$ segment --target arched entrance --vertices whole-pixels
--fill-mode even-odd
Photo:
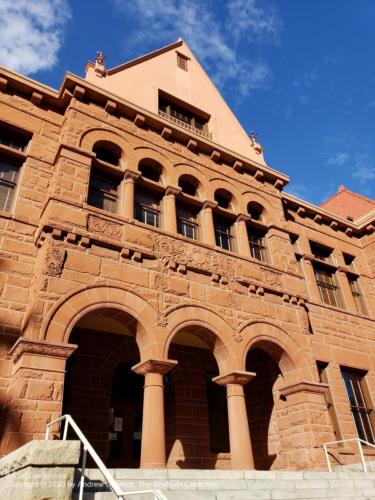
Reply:
[[[131,367],[140,361],[139,351],[135,339],[138,325],[136,320],[129,314],[114,308],[99,308],[91,311],[78,320],[71,333],[69,340],[79,347],[68,360],[64,391],[63,412],[72,416],[106,464],[112,467],[139,467],[142,418],[143,389],[144,379],[132,371]]]
[[[215,343],[218,339],[211,331],[204,327],[196,325],[191,325],[182,328],[174,335],[169,346],[168,358],[177,360],[178,364],[167,376],[165,382],[166,436],[168,467],[204,469],[223,468],[228,468],[230,457],[226,395],[225,388],[213,383],[212,379],[219,374],[218,364],[213,354]]]

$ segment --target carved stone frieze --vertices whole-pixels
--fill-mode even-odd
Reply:
[[[262,276],[264,281],[269,284],[273,286],[279,287],[283,287],[283,278],[282,273],[272,270],[268,268],[262,268]]]
[[[191,268],[218,275],[226,276],[230,282],[235,279],[235,267],[233,259],[224,255],[183,242],[177,241],[165,236],[158,236],[154,242],[153,249],[156,257],[160,259],[166,267],[171,260],[178,265],[184,265]]]
[[[87,225],[88,231],[96,232],[112,239],[122,240],[122,232],[123,230],[121,225],[111,221],[99,217],[93,216],[89,216]]]
[[[49,275],[47,276],[57,277],[61,275],[66,255],[66,249],[61,245],[55,244],[51,241],[47,247],[45,260],[44,267],[44,274]]]
[[[25,353],[30,354],[61,358],[67,359],[75,350],[78,346],[74,344],[53,343],[41,340],[20,337],[10,351],[11,358],[14,363]]]

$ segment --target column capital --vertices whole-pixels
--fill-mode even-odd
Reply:
[[[307,393],[324,394],[329,390],[329,385],[324,383],[307,381],[303,381],[295,383],[285,386],[279,390],[282,396],[287,396],[292,394],[304,392]]]
[[[248,222],[250,219],[250,215],[241,213],[237,215],[237,219],[235,219],[239,222]]]
[[[176,360],[160,359],[148,359],[150,360],[143,361],[133,366],[132,369],[134,372],[140,375],[145,375],[149,373],[156,373],[164,375],[177,365],[178,362]]]
[[[20,337],[13,346],[9,353],[12,359],[13,363],[16,363],[23,354],[45,356],[55,358],[67,359],[78,347],[76,344],[61,343],[29,338]]]
[[[180,187],[172,186],[167,186],[166,189],[165,193],[167,196],[170,195],[174,196],[178,195],[181,191],[181,189]]]
[[[215,209],[218,205],[219,204],[215,201],[207,200],[203,202],[203,208],[206,209],[206,208]]]
[[[251,372],[236,370],[232,371],[225,374],[217,376],[211,380],[221,386],[226,386],[230,384],[244,385],[248,383],[252,379],[256,376],[256,372]]]
[[[124,177],[125,181],[126,180],[130,179],[135,181],[136,180],[140,177],[140,173],[132,170],[125,170]]]

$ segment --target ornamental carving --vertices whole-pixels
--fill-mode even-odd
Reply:
[[[267,283],[272,286],[281,287],[283,287],[282,273],[266,268],[262,268],[262,274],[263,280]]]
[[[53,343],[40,340],[23,338],[21,337],[12,348],[10,353],[14,364],[24,353],[40,355],[51,357],[67,359],[74,351],[78,347],[73,344]]]
[[[153,249],[156,257],[162,261],[165,266],[168,266],[169,262],[173,261],[178,265],[183,265],[202,271],[227,277],[229,282],[235,280],[235,271],[234,262],[231,258],[212,251],[201,248],[163,236],[159,236],[154,240]]]
[[[66,255],[66,251],[63,246],[51,243],[47,249],[45,261],[45,265],[44,274],[49,275],[47,276],[57,277],[61,275]]]
[[[112,239],[117,239],[122,240],[122,226],[118,224],[108,220],[93,216],[90,216],[88,220],[88,231],[90,231],[98,233],[108,237]]]

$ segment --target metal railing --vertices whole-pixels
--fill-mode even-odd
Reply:
[[[179,126],[195,133],[210,140],[212,140],[212,134],[196,127],[194,127],[184,121],[177,118],[172,115],[165,112],[159,109],[158,112],[159,116],[160,116]]]
[[[362,446],[362,444],[375,448],[375,445],[359,438],[350,438],[350,439],[328,442],[323,444],[323,447],[326,459],[329,472],[332,472],[332,469],[330,461],[327,447],[330,445],[342,443],[347,442],[351,442],[356,441],[358,444],[359,451],[363,468],[364,472],[368,472],[366,464],[364,457]]]
[[[83,500],[85,471],[86,467],[87,452],[94,461],[111,489],[115,494],[119,500],[126,498],[128,496],[139,494],[153,494],[155,500],[167,500],[167,497],[158,489],[135,491],[124,492],[118,484],[110,472],[104,464],[85,436],[71,416],[67,414],[62,416],[55,420],[50,422],[46,426],[46,431],[45,440],[49,440],[49,435],[50,427],[56,424],[56,423],[64,421],[62,440],[66,440],[67,438],[68,426],[70,425],[81,442],[83,446],[81,473],[79,488],[79,500]]]

